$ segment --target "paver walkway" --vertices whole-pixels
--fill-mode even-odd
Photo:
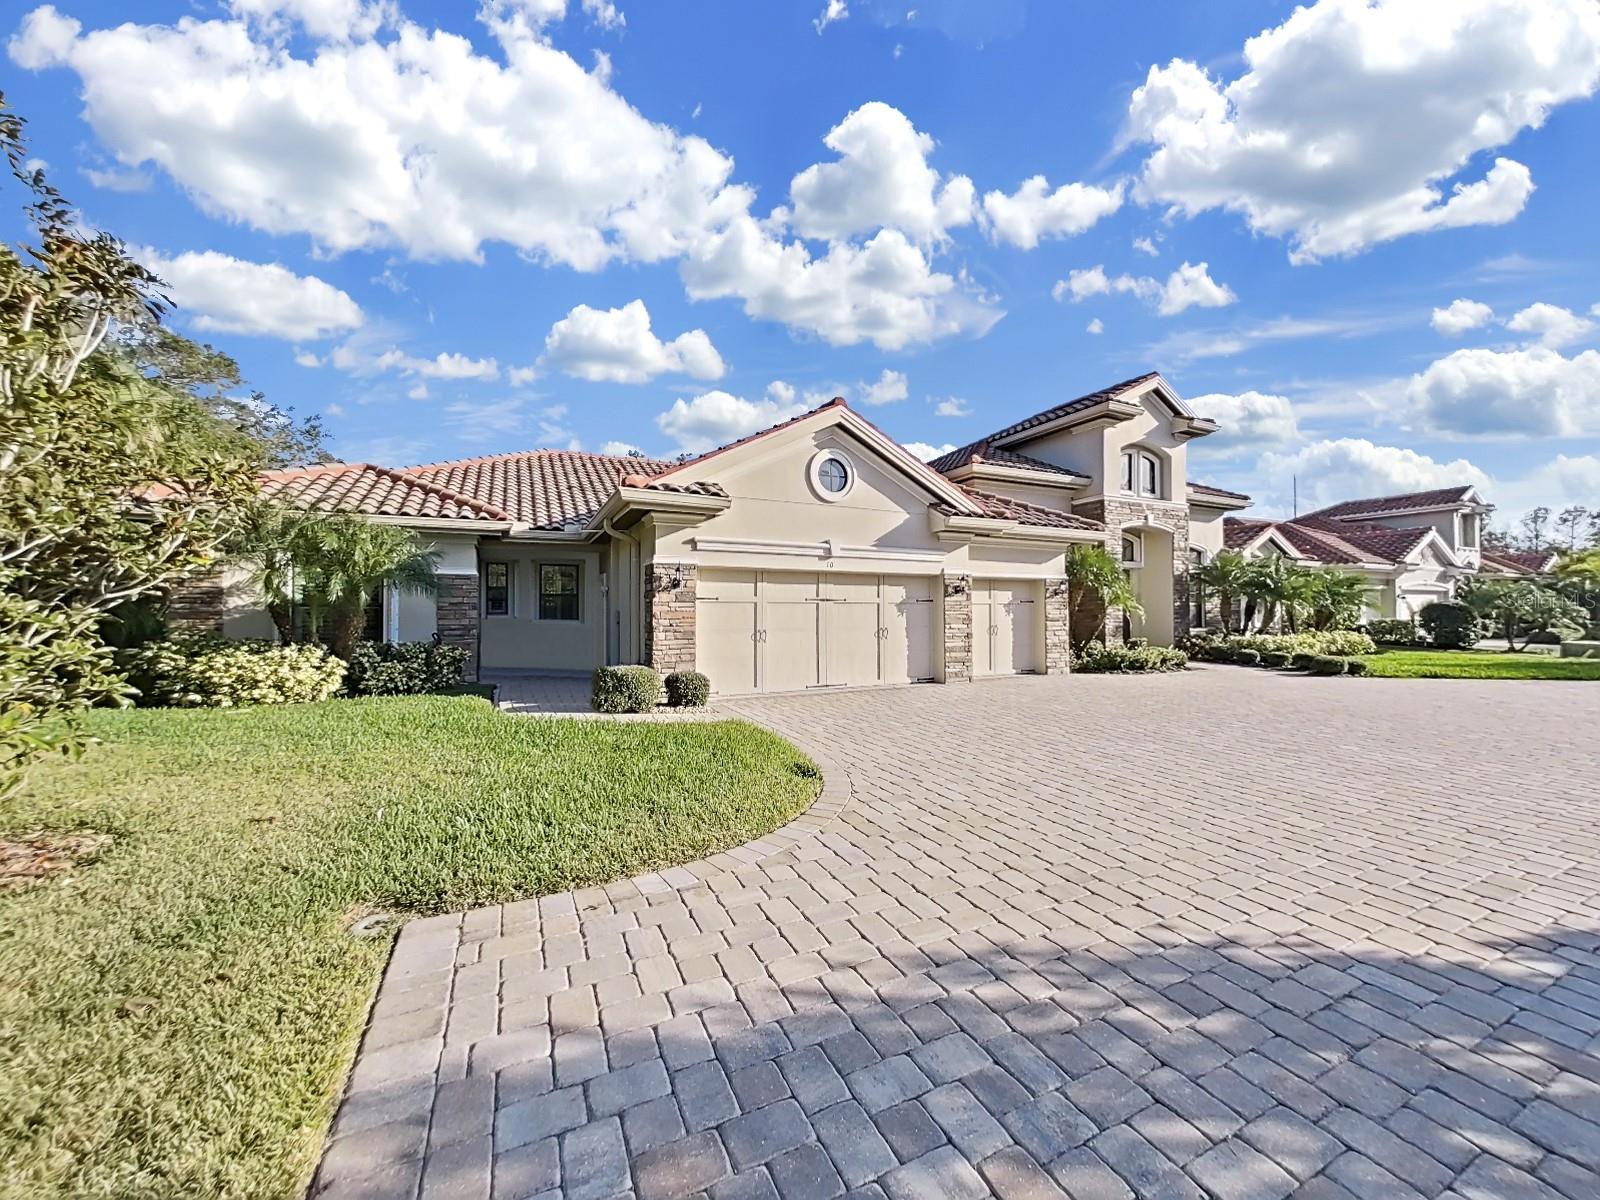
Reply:
[[[852,784],[850,804],[822,833],[779,854],[673,891],[660,878],[416,922],[402,933],[316,1185],[322,1197],[755,1197],[1200,1197],[1204,1198],[1600,1197],[1600,688],[1570,683],[1309,679],[1216,667],[1173,677],[1040,679],[743,701],[738,708],[829,758]]]

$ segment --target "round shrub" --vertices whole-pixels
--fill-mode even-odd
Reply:
[[[1414,620],[1406,619],[1376,619],[1367,623],[1365,631],[1377,645],[1406,646],[1419,645],[1422,640],[1420,632]]]
[[[1249,649],[1238,649],[1233,652],[1232,661],[1238,665],[1250,667],[1259,667],[1262,662],[1262,656],[1260,652]]]
[[[1296,670],[1310,670],[1313,661],[1318,655],[1306,652],[1297,652],[1290,655],[1290,668]]]
[[[1477,615],[1469,605],[1456,601],[1437,601],[1425,605],[1418,614],[1418,620],[1434,646],[1445,649],[1463,649],[1472,647],[1479,639],[1479,625]]]
[[[463,648],[434,641],[394,643],[361,642],[352,653],[345,680],[345,690],[350,695],[399,695],[433,693],[450,690],[460,684],[468,653]]]
[[[595,669],[593,675],[591,704],[596,711],[606,713],[636,713],[652,711],[662,700],[662,689],[660,677],[652,668],[645,666],[606,666]]]
[[[665,679],[665,691],[668,705],[675,707],[704,707],[708,702],[710,695],[710,684],[706,675],[692,671],[681,671],[668,674]]]
[[[180,631],[168,639],[149,643],[122,656],[121,661],[130,683],[139,691],[139,703],[152,706],[221,707],[249,704],[273,704],[323,701],[336,694],[343,682],[347,665],[320,646],[309,644],[280,645],[264,641],[229,640],[212,633]]]
[[[1346,661],[1345,673],[1354,676],[1363,676],[1369,674],[1370,664],[1361,658],[1351,658]]]
[[[1272,669],[1282,669],[1288,667],[1291,661],[1291,656],[1283,652],[1268,652],[1261,655],[1261,662],[1263,666]]]
[[[1327,676],[1340,675],[1346,673],[1348,662],[1345,658],[1332,655],[1316,655],[1311,658],[1309,669],[1311,674]]]
[[[1532,633],[1524,640],[1527,645],[1560,645],[1564,639],[1560,632],[1553,630],[1543,630]]]

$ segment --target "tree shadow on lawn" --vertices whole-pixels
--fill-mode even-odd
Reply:
[[[589,958],[550,968],[560,936],[542,936],[538,902],[414,922],[401,937],[314,1189],[313,1196],[569,1196],[836,1197],[1010,1196],[1422,1197],[1600,1197],[1600,935],[1563,924],[1514,941],[1478,939],[1482,958],[1453,950],[1406,955],[1369,942],[1342,954],[1297,935],[1206,936],[1179,919],[1104,938],[1081,928],[995,942],[973,931],[928,944],[853,940],[766,962],[767,970],[736,987],[721,977],[631,999],[609,971],[639,968]],[[660,897],[676,914],[697,904],[694,892]],[[642,903],[631,915],[648,928],[653,908]]]

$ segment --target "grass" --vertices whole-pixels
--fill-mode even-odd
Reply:
[[[1361,657],[1368,662],[1368,675],[1395,678],[1549,679],[1600,680],[1600,660],[1556,657],[1547,654],[1502,652],[1486,650],[1439,650],[1392,648]]]
[[[388,951],[388,937],[360,941],[346,932],[351,919],[373,908],[425,914],[560,891],[704,856],[766,832],[807,806],[819,787],[815,767],[784,740],[741,722],[663,724],[510,718],[472,697],[409,697],[239,710],[100,712],[90,722],[103,743],[78,764],[48,763],[19,796],[0,803],[0,832],[92,831],[112,837],[96,862],[0,900],[0,1197],[294,1197],[304,1189]]]

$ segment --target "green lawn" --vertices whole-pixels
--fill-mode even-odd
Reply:
[[[0,900],[0,1197],[291,1197],[305,1187],[391,939],[358,940],[345,928],[372,907],[420,914],[537,895],[697,858],[766,832],[806,807],[820,786],[815,766],[784,741],[746,723],[621,723],[511,718],[470,697],[411,697],[239,710],[100,712],[90,722],[104,742],[78,764],[48,763],[20,796],[0,803],[0,833],[87,830],[112,835],[99,861]]]
[[[1560,658],[1545,654],[1504,652],[1484,650],[1435,650],[1394,648],[1361,657],[1368,663],[1370,676],[1399,678],[1550,679],[1577,679],[1600,680],[1600,659]]]

